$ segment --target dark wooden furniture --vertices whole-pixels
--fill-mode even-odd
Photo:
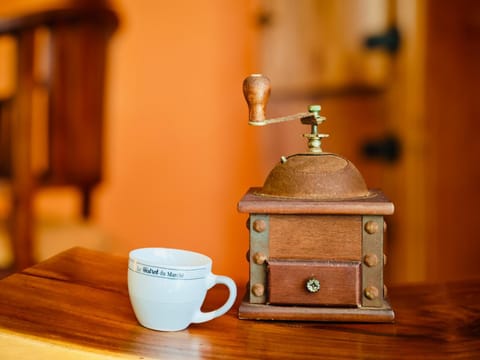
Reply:
[[[3,359],[29,359],[34,352],[38,357],[81,358],[122,357],[176,359],[246,359],[250,358],[307,359],[311,358],[332,359],[435,359],[456,358],[474,359],[480,357],[480,279],[440,284],[424,284],[393,286],[390,290],[392,304],[396,311],[395,323],[377,324],[238,320],[237,315],[238,304],[226,315],[209,322],[190,326],[187,330],[173,333],[152,331],[142,327],[137,323],[129,302],[127,290],[127,258],[79,248],[73,248],[46,261],[0,281],[0,348]],[[227,296],[224,288],[218,287],[207,298],[205,308],[213,308]]]
[[[83,195],[83,216],[89,216],[91,190],[101,180],[102,164],[104,78],[108,40],[118,24],[115,12],[106,8],[72,8],[46,11],[10,18],[0,18],[0,36],[13,38],[15,44],[16,74],[13,94],[5,99],[0,99],[0,176],[8,179],[12,185],[12,208],[10,220],[10,228],[16,268],[20,269],[32,264],[32,243],[34,219],[32,205],[35,190],[40,186],[62,185],[78,187]]]

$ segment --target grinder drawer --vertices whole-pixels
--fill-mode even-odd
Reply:
[[[269,286],[268,297],[268,302],[272,304],[282,304],[336,306],[356,306],[360,305],[360,262],[335,262],[299,261],[277,260],[271,259],[268,264],[268,282]]]

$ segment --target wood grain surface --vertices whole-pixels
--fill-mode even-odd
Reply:
[[[143,328],[136,321],[127,295],[127,258],[74,247],[34,267],[0,280],[0,350],[4,358],[42,358],[41,355],[62,358],[94,358],[120,356],[131,358],[192,359],[200,358],[213,359],[308,359],[312,358],[331,359],[391,359],[420,358],[424,359],[455,358],[475,359],[480,357],[480,280],[441,284],[421,284],[390,288],[390,301],[396,313],[395,324],[344,324],[309,322],[277,322],[242,320],[237,319],[238,304],[224,316],[207,323],[191,325],[187,330],[176,332],[157,332]],[[222,302],[227,295],[223,286],[210,291],[204,307],[209,310]],[[239,298],[243,296],[241,284],[239,288]]]
[[[370,215],[391,215],[394,211],[394,206],[380,190],[370,190],[369,196],[355,199],[338,201],[323,201],[311,200],[291,199],[254,195],[261,189],[257,188],[250,188],[237,205],[238,211],[244,213],[251,213],[262,214],[266,213],[283,214],[319,214]]]
[[[300,259],[333,260],[337,261],[348,260],[354,261],[361,259],[362,249],[362,216],[322,215],[273,215],[269,215],[269,259]]]

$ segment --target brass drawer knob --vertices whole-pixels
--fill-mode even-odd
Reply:
[[[311,293],[315,293],[319,291],[320,289],[320,281],[313,277],[309,279],[308,279],[306,283],[306,287],[307,291]]]

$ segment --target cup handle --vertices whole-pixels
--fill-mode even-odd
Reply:
[[[229,296],[226,302],[219,308],[215,310],[208,312],[203,312],[199,310],[195,315],[191,323],[200,323],[208,321],[220,316],[224,315],[233,305],[236,299],[237,293],[237,288],[235,283],[230,277],[216,275],[211,273],[207,278],[207,288],[210,289],[217,284],[222,284],[226,285],[229,290]]]

